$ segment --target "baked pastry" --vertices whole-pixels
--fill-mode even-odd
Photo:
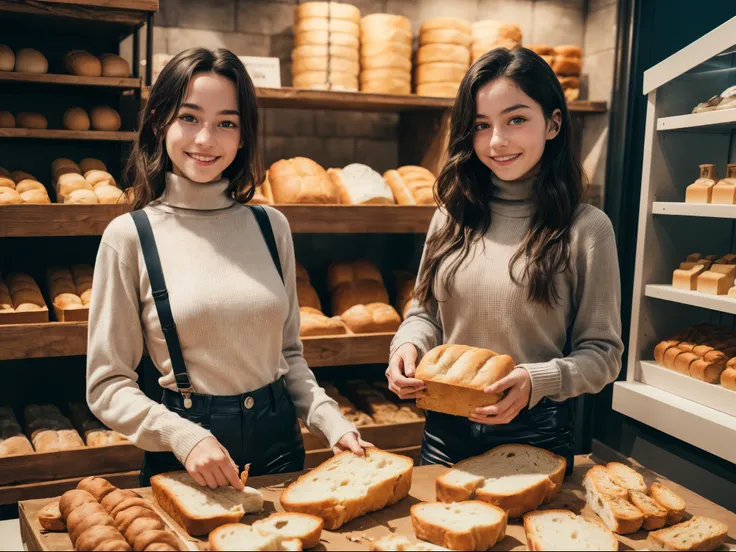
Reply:
[[[6,278],[8,294],[12,301],[13,309],[17,312],[37,311],[46,309],[45,302],[38,286],[31,276],[23,273],[11,273]]]
[[[381,175],[366,165],[354,163],[340,169],[330,169],[326,172],[331,178],[339,191],[341,204],[355,205],[364,204],[391,204],[396,203],[391,189]]]
[[[363,280],[352,281],[346,282],[333,289],[331,299],[333,315],[341,316],[349,309],[357,305],[365,305],[375,303],[380,303],[388,305],[389,301],[388,294],[383,284],[373,280],[361,279]]]
[[[711,164],[700,165],[700,177],[686,188],[685,203],[711,203],[713,189],[716,184],[717,177],[716,172],[715,165]]]
[[[594,466],[586,474],[583,481],[583,485],[586,491],[586,501],[591,508],[614,533],[621,534],[629,534],[638,531],[644,522],[644,514],[628,500],[628,491],[616,485],[609,478],[603,466]]]
[[[101,68],[102,76],[109,77],[129,77],[130,73],[130,67],[127,61],[121,57],[117,55],[109,53],[105,53],[100,56]]]
[[[118,186],[113,176],[108,172],[104,170],[93,169],[85,172],[83,176],[92,186],[94,188],[105,185],[114,186]]]
[[[29,454],[33,453],[33,448],[30,442],[22,430],[14,414],[13,410],[9,407],[0,407],[0,457]],[[2,290],[0,287],[0,312],[2,309]]]
[[[15,128],[16,124],[15,118],[11,112],[7,111],[0,111],[0,128]]]
[[[86,131],[90,129],[91,124],[89,116],[83,108],[79,107],[71,107],[64,112],[63,119],[63,127],[68,130],[81,131]]]
[[[297,295],[299,307],[309,307],[321,311],[322,309],[320,300],[315,290],[308,281],[297,280]]]
[[[25,407],[24,414],[26,433],[31,436],[34,448],[38,452],[48,452],[78,448],[85,446],[79,434],[73,427],[69,419],[62,415],[58,407],[51,405],[38,405],[32,404]]]
[[[412,305],[414,288],[415,288],[416,277],[409,273],[401,271],[397,271],[395,275],[396,281],[396,309],[401,315],[402,319],[406,319],[408,312]]]
[[[55,501],[47,504],[38,512],[38,522],[45,531],[56,532],[62,532],[67,530],[59,509],[59,501]]]
[[[722,373],[720,377],[720,384],[725,388],[736,392],[736,362],[733,358],[728,361],[726,369]]]
[[[77,168],[77,172],[86,175],[89,171],[96,170],[107,171],[107,167],[103,162],[98,159],[92,158],[85,158],[79,162],[78,166],[69,160],[64,160],[70,162]]]
[[[308,306],[300,307],[300,337],[310,337],[336,335],[345,335],[348,331],[342,319],[338,316],[332,317],[328,317],[319,310]]]
[[[380,302],[376,303],[357,304],[349,308],[341,313],[340,317],[346,326],[354,333],[358,334],[365,333],[388,332],[396,332],[401,324],[401,319],[397,312],[391,305]]]
[[[101,204],[114,204],[125,203],[124,194],[122,190],[115,186],[103,184],[95,187],[94,192],[97,198],[97,202]]]
[[[65,204],[98,204],[99,202],[98,198],[94,190],[82,189],[78,189],[73,191],[67,196],[63,199]]]
[[[268,177],[270,182],[274,203],[279,204],[340,204],[339,192],[335,184],[320,165],[310,159],[302,157],[280,160],[272,165],[269,170]]]
[[[61,202],[65,202],[66,198],[72,194],[75,190],[84,190],[93,191],[93,187],[82,175],[75,172],[66,172],[58,175],[55,183],[55,187],[57,198]],[[57,169],[59,172],[67,170],[73,170],[73,167],[67,167],[61,167]]]
[[[20,195],[15,189],[7,187],[0,187],[0,205],[6,205],[17,204],[24,203]]]
[[[488,550],[505,537],[508,517],[505,511],[492,504],[480,501],[467,501],[451,504],[439,502],[427,502],[416,504],[411,507],[411,516],[412,526],[417,537],[424,540],[451,550],[484,551]]]
[[[667,511],[667,518],[666,525],[672,525],[678,523],[683,519],[686,506],[685,502],[681,497],[665,486],[655,481],[650,487],[648,495]]]
[[[121,125],[121,119],[119,113],[115,110],[108,106],[96,106],[91,111],[90,116],[92,129],[100,131],[116,131],[120,129]]]
[[[435,203],[433,192],[434,185],[436,178],[431,172],[423,167],[410,165],[387,171],[384,174],[384,178],[388,184],[392,191],[397,203],[401,205],[434,205]]]

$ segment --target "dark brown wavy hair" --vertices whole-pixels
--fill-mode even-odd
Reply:
[[[125,172],[126,179],[134,194],[134,209],[141,209],[164,193],[166,172],[171,170],[171,161],[166,150],[165,141],[166,132],[178,114],[192,76],[197,73],[214,72],[232,81],[237,89],[239,109],[242,147],[229,167],[223,171],[223,176],[231,181],[226,193],[243,202],[247,202],[254,196],[256,186],[264,180],[263,164],[258,151],[258,109],[255,88],[244,66],[237,56],[227,49],[192,48],[181,52],[166,64],[150,91],[150,96],[142,116],[142,121]]]
[[[561,128],[556,137],[547,141],[541,161],[540,170],[532,191],[533,211],[529,229],[508,266],[513,283],[527,285],[529,299],[549,307],[559,304],[560,296],[555,286],[554,276],[566,270],[570,261],[570,230],[583,194],[583,172],[572,151],[570,118],[562,88],[550,66],[540,57],[529,49],[517,48],[510,50],[500,47],[485,54],[471,66],[462,81],[452,110],[447,160],[439,175],[435,189],[435,198],[449,216],[441,229],[428,238],[422,272],[419,276],[415,295],[420,304],[435,296],[434,287],[439,269],[445,260],[457,253],[448,268],[445,288],[449,290],[460,266],[470,253],[471,245],[485,234],[491,223],[490,198],[492,189],[491,172],[475,154],[473,143],[478,91],[495,78],[505,77],[515,82],[520,89],[541,105],[547,121],[558,108],[561,112]],[[513,267],[523,259],[524,265],[520,280],[514,273]]]

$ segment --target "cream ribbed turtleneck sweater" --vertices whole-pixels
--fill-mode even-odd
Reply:
[[[280,280],[258,225],[251,211],[226,195],[227,179],[205,185],[168,173],[164,195],[144,208],[153,228],[187,370],[196,393],[216,395],[236,395],[255,390],[284,376],[300,416],[311,430],[324,434],[331,446],[355,427],[343,418],[336,405],[318,385],[304,358],[299,333],[300,322],[296,291],[293,243],[288,222],[279,211],[267,207],[279,252],[286,284]],[[105,424],[129,437],[137,446],[150,451],[172,451],[183,463],[192,448],[211,433],[148,399],[138,387],[135,370],[142,357],[144,343],[161,376],[159,384],[176,391],[170,359],[151,292],[150,284],[133,219],[127,214],[115,219],[103,234],[95,266],[89,324],[87,367],[87,399],[93,413]]]
[[[392,354],[402,343],[413,342],[422,355],[439,344],[454,343],[486,348],[509,355],[530,374],[532,386],[530,408],[544,397],[559,401],[586,393],[597,393],[620,372],[623,347],[621,338],[619,270],[613,229],[606,215],[586,203],[578,209],[571,231],[571,257],[568,269],[554,278],[561,301],[560,305],[549,309],[528,299],[526,286],[517,286],[510,278],[508,265],[528,230],[533,210],[531,193],[535,178],[506,182],[494,177],[491,203],[491,225],[483,237],[472,245],[470,254],[458,270],[452,287],[435,286],[435,298],[423,306],[414,304],[392,343]],[[446,220],[447,214],[438,209],[432,220],[428,236],[439,230]],[[444,282],[449,261],[445,261],[439,269],[439,282]],[[570,350],[565,350],[568,333]],[[518,263],[515,274],[521,274]]]

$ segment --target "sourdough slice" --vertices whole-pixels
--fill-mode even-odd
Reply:
[[[679,523],[683,518],[686,506],[685,500],[660,483],[653,483],[650,488],[648,494],[653,499],[668,512],[666,523],[667,526]]]
[[[371,543],[370,550],[374,552],[395,552],[416,551],[421,552],[448,551],[449,549],[426,542],[420,541],[412,542],[407,538],[402,535],[393,534],[381,538]]]
[[[263,505],[263,496],[258,490],[248,487],[240,492],[229,486],[213,489],[201,486],[185,471],[178,471],[159,474],[151,478],[151,485],[153,497],[156,503],[190,535],[195,536],[206,535],[218,526],[228,523],[237,523],[247,513],[262,511]]]
[[[636,491],[643,493],[647,493],[647,487],[643,478],[638,472],[627,466],[618,462],[611,462],[606,465],[607,474],[613,483],[629,491]]]
[[[510,518],[518,518],[555,498],[562,484],[566,467],[566,460],[546,450],[526,445],[511,444],[498,446],[482,455],[459,462],[450,470],[436,479],[436,498],[442,502],[458,502],[471,499],[478,499],[498,506],[507,512]]]
[[[698,516],[694,516],[689,520],[670,527],[649,533],[647,543],[650,550],[658,550],[689,551],[693,550],[704,551],[714,550],[723,544],[727,538],[728,528],[724,523],[714,519]]]
[[[600,550],[618,550],[619,543],[612,531],[599,520],[576,515],[572,512],[567,510],[546,510],[530,512],[524,516],[524,527],[528,549],[533,551]]]
[[[296,539],[300,540],[304,549],[312,548],[318,545],[320,540],[324,524],[323,520],[319,517],[307,514],[297,513],[285,513],[284,512],[271,514],[268,518],[254,522],[251,527],[263,533],[275,533],[287,539]]]
[[[622,497],[605,493],[606,485],[601,483],[601,479],[595,477],[595,473],[591,474],[595,467],[586,474],[583,483],[586,493],[586,500],[591,509],[595,512],[612,531],[619,534],[628,534],[638,531],[643,524],[644,518],[642,512],[627,500]]]
[[[337,454],[309,472],[301,476],[281,493],[280,502],[285,511],[311,514],[323,518],[325,529],[332,530],[337,529],[345,523],[369,512],[375,511],[394,504],[408,495],[411,485],[413,466],[413,460],[408,457],[394,454],[375,448],[368,448],[364,458],[347,451]]]
[[[482,501],[475,500],[455,503],[445,503],[439,502],[415,504],[411,509],[412,526],[418,538],[454,550],[469,550],[486,551],[504,538],[508,519],[506,512],[500,508]]]
[[[228,523],[213,530],[208,536],[209,550],[216,551],[302,551],[302,542],[297,539],[288,539],[276,533],[262,532],[249,525],[237,523]]]
[[[643,513],[644,519],[642,526],[644,529],[649,531],[659,529],[665,526],[669,512],[661,506],[653,499],[644,493],[637,491],[630,491],[630,502]]]

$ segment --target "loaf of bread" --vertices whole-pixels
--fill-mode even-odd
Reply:
[[[396,404],[393,400],[389,400],[383,392],[374,386],[364,381],[352,380],[345,383],[343,390],[344,394],[362,411],[367,413],[376,424],[384,424],[403,423],[421,421],[424,417],[414,409],[407,406]]]
[[[121,57],[117,55],[109,53],[104,53],[100,57],[102,76],[109,77],[129,77],[130,73],[130,67],[127,61]]]
[[[732,391],[736,391],[736,362],[733,358],[728,361],[726,369],[722,373],[720,377],[720,382],[723,387]]]
[[[92,110],[90,114],[92,129],[100,131],[116,131],[120,129],[121,125],[121,119],[119,113],[109,106],[95,106]]]
[[[615,551],[619,549],[619,543],[613,532],[597,519],[589,518],[579,515],[567,510],[545,510],[527,513],[524,517],[524,529],[528,549],[536,551],[555,550],[586,550]]]
[[[714,263],[708,270],[698,275],[697,280],[697,291],[704,293],[716,295],[727,295],[730,289],[734,284],[734,279],[736,279],[736,265],[732,264],[724,264]]]
[[[700,177],[686,188],[685,203],[711,203],[713,189],[717,182],[717,177],[715,165],[711,164],[700,165]]]
[[[333,315],[341,316],[349,309],[357,305],[366,305],[376,303],[380,303],[388,305],[389,301],[388,293],[382,283],[372,280],[363,279],[361,280],[345,282],[333,289],[331,299]],[[360,311],[359,316],[363,316],[364,311]],[[383,315],[389,315],[385,312],[382,312]]]
[[[374,420],[367,414],[360,410],[333,385],[324,383],[323,388],[328,396],[337,402],[339,408],[344,417],[358,427],[373,424]]]
[[[22,73],[30,73],[43,74],[48,72],[48,62],[45,56],[40,51],[30,48],[21,48],[15,52],[15,71]]]
[[[22,112],[17,114],[16,119],[16,123],[19,128],[36,129],[48,129],[48,122],[44,115],[37,113]]]
[[[341,313],[340,317],[351,332],[356,334],[386,332],[396,332],[401,324],[401,318],[392,305],[381,302],[372,302],[374,303],[358,304],[354,305]]]
[[[505,536],[508,518],[505,511],[491,504],[480,501],[465,501],[449,504],[438,502],[426,502],[413,505],[410,511],[412,526],[417,537],[421,539],[452,550],[487,551]]]
[[[210,533],[208,539],[208,550],[215,552],[224,551],[299,551],[303,550],[302,542],[298,539],[287,538],[276,532],[268,531],[268,528],[261,526],[260,528],[239,523],[228,523],[217,528]]]
[[[376,265],[370,261],[366,260],[357,260],[355,261],[333,262],[328,266],[327,275],[327,280],[328,290],[332,292],[342,284],[364,280],[368,280],[376,282],[383,286],[383,278],[380,271]]]
[[[23,273],[10,273],[6,279],[6,287],[12,303],[13,309],[17,312],[37,311],[46,309],[45,301],[38,286],[31,276]]]
[[[355,205],[364,204],[391,204],[396,203],[391,189],[381,175],[366,165],[354,163],[348,165],[342,169],[331,169],[327,171],[339,191],[341,204]]]
[[[434,348],[423,357],[417,368],[415,377],[425,382],[426,391],[417,401],[417,406],[424,409],[465,417],[474,416],[476,408],[492,405],[501,400],[504,394],[490,394],[484,392],[485,388],[505,377],[514,369],[515,363],[509,355],[500,355],[490,350],[454,344],[445,344]]]
[[[0,43],[0,71],[13,71],[15,64],[15,55],[12,49],[6,45]]]
[[[407,17],[397,15],[376,13],[364,17],[361,21],[361,60],[360,89],[364,92],[386,94],[409,94],[411,90],[412,51],[411,46],[411,22]]]
[[[15,118],[11,112],[7,111],[0,111],[0,128],[15,128],[16,124]]]
[[[310,159],[302,157],[281,160],[271,165],[268,175],[275,204],[340,204],[340,198],[339,192],[336,186],[324,169],[318,164]]]
[[[644,492],[629,490],[629,500],[635,507],[641,511],[644,519],[642,525],[643,529],[650,531],[664,527],[667,521],[668,513],[660,504]]]
[[[38,522],[45,531],[56,532],[63,532],[67,530],[59,508],[59,501],[55,501],[47,504],[38,512]]]
[[[99,185],[94,188],[94,194],[96,195],[98,204],[117,204],[125,202],[124,192],[122,190],[115,186],[103,184],[104,185]]]
[[[319,45],[317,46],[334,45],[341,46],[353,49],[356,51],[359,50],[360,38],[351,34],[339,33],[329,33],[326,31],[311,31],[298,34],[294,36],[294,44],[296,48],[307,45]]]
[[[58,202],[66,202],[66,199],[74,192],[78,190],[86,190],[92,192],[93,188],[92,186],[82,175],[75,172],[61,172],[67,170],[71,171],[72,167],[66,166],[58,169],[59,173],[55,183],[55,189]]]
[[[674,526],[649,533],[646,544],[650,550],[715,550],[722,546],[728,536],[728,526],[720,521],[710,518],[694,515],[691,519]]]
[[[16,418],[13,411],[10,407],[0,407],[0,457],[29,454],[33,453],[33,448],[30,442],[26,436],[22,431],[21,427]],[[0,303],[2,303],[2,293],[0,290]],[[0,304],[0,312],[2,309],[2,304]]]
[[[404,166],[394,170],[389,170],[384,173],[384,178],[389,186],[398,204],[403,205],[435,205],[433,189],[436,178],[431,172],[423,167],[417,166]]]
[[[280,497],[280,502],[285,511],[311,514],[324,519],[324,527],[329,530],[334,530],[351,520],[373,511],[377,511],[394,504],[408,495],[411,486],[413,463],[411,458],[394,454],[375,448],[366,448],[364,457],[358,456],[350,452],[341,452],[300,477],[283,491]]]
[[[77,167],[79,173],[85,175],[89,172],[95,170],[108,171],[107,166],[101,160],[94,158],[83,158],[79,163]],[[68,158],[65,162],[69,162]]]
[[[65,204],[98,204],[99,202],[98,198],[94,190],[82,189],[78,189],[73,191],[67,196],[63,199]]]
[[[19,193],[15,189],[8,187],[0,187],[0,205],[6,205],[17,204],[24,203]]]
[[[63,119],[63,127],[68,130],[81,131],[89,131],[91,124],[89,116],[83,108],[79,107],[71,107],[64,112]]]
[[[454,44],[463,46],[469,49],[472,43],[472,34],[454,29],[433,29],[431,30],[421,30],[419,36],[419,47],[430,44]]]
[[[34,176],[24,171],[20,170],[15,170],[10,173],[11,178],[13,179],[16,184],[26,179],[37,180]]]
[[[306,2],[301,4],[296,7],[296,19],[299,20],[311,18],[328,18],[351,21],[357,24],[360,20],[360,13],[359,9],[350,4],[335,2]]]
[[[387,380],[383,380],[376,381],[372,381],[371,386],[376,390],[382,394],[384,398],[395,404],[399,407],[399,411],[396,418],[401,421],[420,421],[425,419],[424,411],[417,407],[413,399],[402,400],[389,388]]]
[[[270,205],[274,203],[270,182],[267,174],[262,184],[256,187],[253,197],[249,203],[252,204],[266,204]]]
[[[736,164],[727,164],[727,170],[726,177],[717,182],[713,187],[711,199],[711,203],[716,204],[736,204]]]
[[[606,465],[606,472],[610,480],[616,485],[630,492],[634,491],[643,493],[647,493],[647,487],[642,476],[635,470],[624,464],[617,462],[611,462]]]
[[[611,481],[607,474],[606,469],[602,466],[594,466],[585,475],[583,483],[586,493],[586,501],[590,507],[612,531],[618,534],[629,534],[638,531],[643,523],[644,517],[641,511],[628,500],[628,492]]]
[[[115,525],[114,520],[94,496],[84,489],[73,489],[63,494],[59,503],[63,521],[68,530],[70,539],[75,550],[87,550],[91,551],[101,549],[110,550],[131,551],[131,547],[121,532]]]
[[[339,335],[343,335],[349,332],[342,319],[338,316],[328,317],[318,309],[308,306],[304,306],[300,308],[300,337],[309,337]]]
[[[128,442],[128,439],[123,435],[107,428],[93,416],[85,402],[75,402],[69,404],[70,417],[75,427],[83,437],[85,444],[89,447],[95,447]]]
[[[706,267],[706,263],[694,262],[683,262],[673,273],[672,286],[677,289],[696,290],[697,286],[698,277],[710,267],[710,262]]]
[[[63,59],[64,66],[68,73],[79,76],[98,77],[102,75],[102,65],[100,60],[92,54],[83,50],[73,50],[66,53]]]
[[[85,446],[79,434],[74,428],[70,420],[61,413],[57,406],[51,405],[38,405],[33,404],[25,406],[24,415],[26,434],[30,436],[35,450],[39,452],[49,452],[79,448]]]

